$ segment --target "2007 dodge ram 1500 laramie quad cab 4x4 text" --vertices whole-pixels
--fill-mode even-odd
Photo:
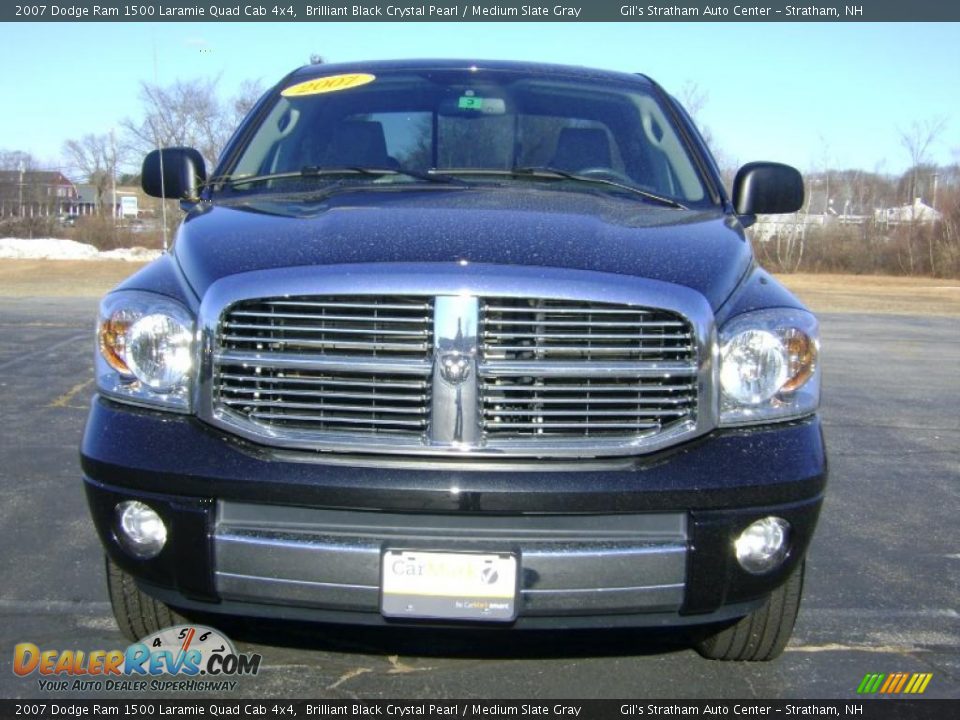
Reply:
[[[805,557],[823,497],[827,464],[817,412],[820,392],[818,321],[757,263],[743,232],[759,213],[794,212],[803,203],[803,180],[793,167],[761,161],[740,168],[729,197],[711,155],[683,107],[645,76],[561,66],[499,62],[406,61],[305,67],[288,75],[259,101],[232,137],[210,177],[198,151],[181,147],[156,150],[143,161],[143,187],[151,195],[179,199],[186,213],[171,250],[104,297],[100,309],[94,398],[80,453],[89,505],[107,556],[108,587],[119,626],[131,639],[150,634],[192,611],[345,623],[544,628],[674,626],[687,631],[703,656],[758,661],[779,655],[791,633],[800,601]]]

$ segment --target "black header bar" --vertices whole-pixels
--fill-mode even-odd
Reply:
[[[95,0],[66,0],[59,2],[38,1],[34,2],[4,2],[0,8],[0,21],[9,22],[224,22],[538,22],[921,22],[960,21],[960,4],[943,0],[855,0],[844,2],[795,0],[795,4],[766,0],[715,1],[663,0],[648,2],[641,0],[531,0],[527,2],[504,0],[434,0],[427,2],[412,0],[353,0],[346,2],[323,0],[275,0],[255,2],[176,0]]]

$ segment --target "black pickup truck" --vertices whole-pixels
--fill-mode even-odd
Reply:
[[[118,624],[131,639],[147,635],[194,611],[331,622],[504,628],[674,626],[689,632],[703,656],[761,661],[779,655],[790,636],[800,601],[805,558],[826,487],[826,460],[818,411],[820,384],[818,323],[799,301],[757,265],[744,232],[757,213],[795,212],[804,201],[801,175],[789,166],[759,161],[740,168],[729,196],[702,137],[678,102],[646,76],[551,65],[463,61],[407,61],[303,67],[287,76],[252,108],[209,176],[200,153],[187,147],[158,150],[143,161],[143,187],[149,194],[178,199],[186,213],[171,251],[105,296],[99,316],[95,396],[82,445],[82,469],[92,515],[106,551],[109,590]]]

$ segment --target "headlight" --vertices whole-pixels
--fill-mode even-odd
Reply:
[[[183,411],[190,411],[190,388],[195,366],[195,321],[187,309],[168,297],[140,291],[120,291],[107,296],[101,303],[98,327],[98,349],[96,367],[98,386],[102,393],[116,399]]]
[[[721,389],[720,416],[722,425],[742,425],[802,417],[815,411],[819,405],[820,385],[819,354],[819,331],[816,319],[808,312],[789,309],[774,309],[742,314],[724,325],[720,333],[720,383]]]

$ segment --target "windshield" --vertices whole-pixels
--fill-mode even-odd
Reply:
[[[625,186],[688,205],[708,202],[708,194],[695,164],[657,98],[642,84],[503,70],[483,71],[438,70],[340,74],[291,83],[276,96],[260,123],[217,181],[219,191],[237,194],[295,190],[328,185],[399,185],[454,177],[470,184],[546,182],[569,189],[624,193]]]

